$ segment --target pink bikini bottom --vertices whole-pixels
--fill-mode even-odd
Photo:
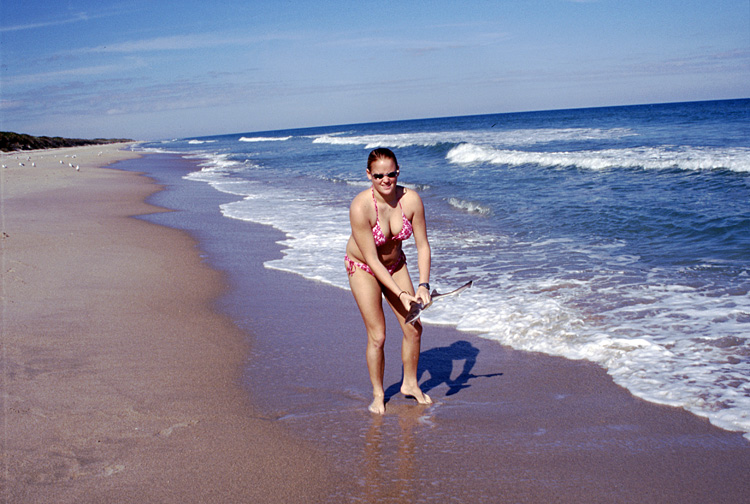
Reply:
[[[345,264],[347,271],[350,276],[354,274],[356,266],[364,271],[374,276],[374,275],[371,269],[367,264],[356,262],[352,260],[345,254]],[[400,255],[396,262],[389,266],[387,266],[387,269],[390,274],[393,274],[401,265],[406,263],[406,257],[403,251],[401,251]]]

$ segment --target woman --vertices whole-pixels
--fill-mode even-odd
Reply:
[[[355,196],[350,208],[350,219],[352,234],[348,241],[345,259],[351,289],[363,319],[367,333],[366,359],[373,388],[373,400],[369,407],[370,412],[381,414],[385,412],[383,380],[384,372],[384,345],[386,333],[382,299],[383,293],[397,318],[403,331],[402,350],[403,371],[402,394],[413,397],[421,404],[430,404],[432,399],[418,387],[417,374],[422,328],[420,323],[406,324],[405,319],[412,302],[428,303],[430,299],[429,286],[431,251],[427,236],[423,203],[417,193],[397,185],[399,167],[394,152],[380,147],[369,154],[367,165],[367,176],[373,186]],[[402,242],[413,234],[418,253],[419,285],[415,294],[402,249]]]

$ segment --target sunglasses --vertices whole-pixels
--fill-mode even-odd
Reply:
[[[371,176],[377,180],[379,180],[386,176],[390,178],[396,178],[398,175],[398,171],[395,171],[384,174],[371,174]]]

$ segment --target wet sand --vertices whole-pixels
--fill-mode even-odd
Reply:
[[[195,242],[187,234],[128,217],[161,210],[142,202],[159,187],[143,176],[95,167],[137,155],[116,145],[3,154],[0,174],[2,269],[2,374],[0,500],[11,503],[66,502],[322,502],[328,477],[318,452],[286,434],[281,427],[258,416],[240,383],[240,374],[248,349],[248,339],[228,318],[211,311],[212,302],[224,289],[223,276],[202,264]]]

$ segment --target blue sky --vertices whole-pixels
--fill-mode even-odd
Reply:
[[[293,1],[252,1],[57,0],[0,1],[0,129],[39,135],[79,137],[126,137],[144,140],[390,120],[582,107],[750,97],[750,0],[569,0]]]

